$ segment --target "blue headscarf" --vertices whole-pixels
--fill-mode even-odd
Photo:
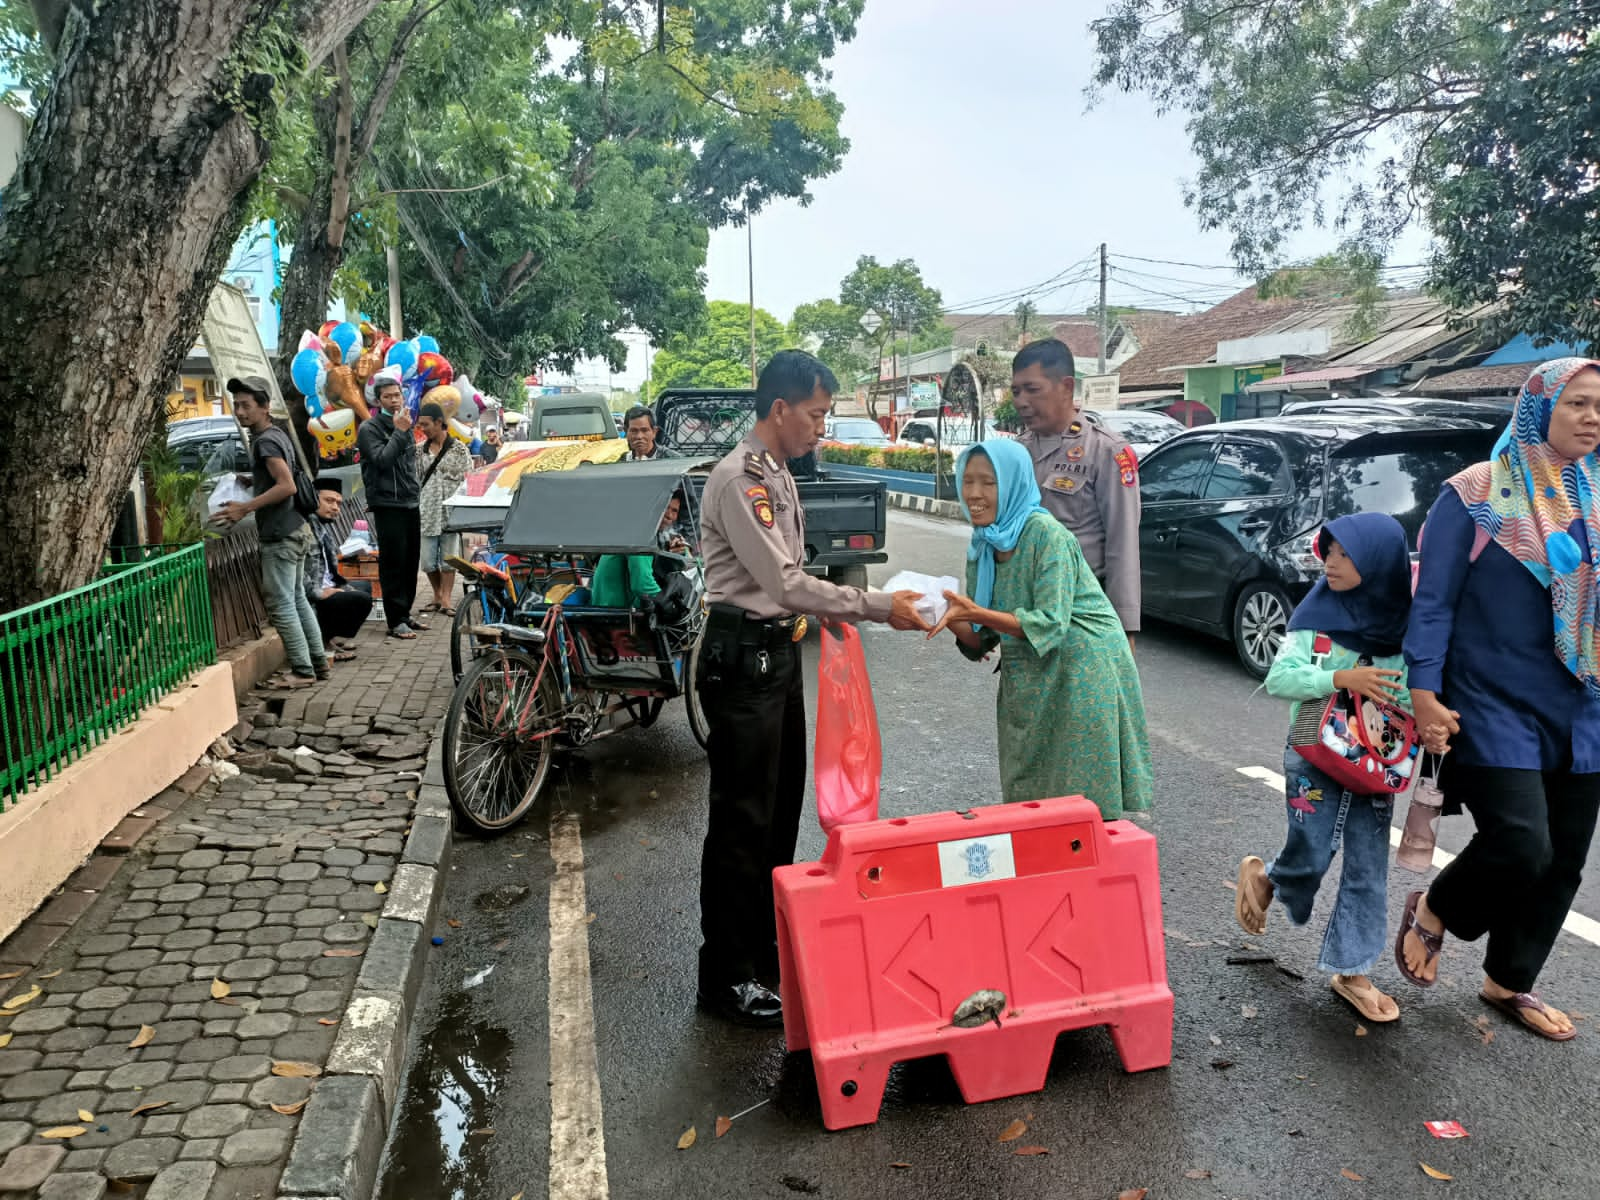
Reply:
[[[968,448],[958,458],[955,467],[955,481],[964,512],[970,523],[971,515],[961,490],[965,466],[974,453],[985,453],[992,465],[997,479],[998,495],[996,520],[986,527],[974,527],[967,553],[968,560],[978,562],[974,601],[987,609],[992,601],[996,569],[995,553],[1013,551],[1028,520],[1035,512],[1049,515],[1040,502],[1041,494],[1034,474],[1032,458],[1027,449],[1014,439],[993,438]]]
[[[1336,593],[1322,578],[1293,612],[1288,628],[1327,634],[1335,643],[1367,656],[1388,656],[1400,653],[1411,607],[1411,566],[1407,537],[1401,524],[1387,513],[1367,512],[1340,517],[1327,524],[1318,535],[1319,552],[1325,556],[1330,542],[1336,541],[1351,559],[1363,580],[1355,589]]]

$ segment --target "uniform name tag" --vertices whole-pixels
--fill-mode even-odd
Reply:
[[[1017,877],[1011,833],[938,843],[942,887],[951,887]]]

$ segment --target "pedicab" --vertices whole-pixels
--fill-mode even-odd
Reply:
[[[442,761],[449,799],[464,824],[485,835],[505,831],[529,812],[548,779],[555,757],[630,728],[650,729],[669,700],[684,699],[691,732],[704,748],[708,727],[695,686],[705,614],[703,579],[695,556],[662,549],[664,517],[675,495],[682,500],[679,521],[690,546],[698,545],[698,467],[682,459],[581,467],[522,476],[496,541],[497,551],[518,557],[526,573],[508,617],[468,628],[474,652],[453,692],[445,724]],[[592,604],[591,587],[596,569],[629,575],[643,557],[662,588],[659,595],[631,596],[627,607]]]

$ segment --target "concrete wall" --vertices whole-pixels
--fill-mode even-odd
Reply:
[[[24,118],[13,109],[0,104],[0,188],[9,183],[15,171],[27,134],[27,124]]]
[[[171,785],[203,755],[213,740],[237,723],[233,671],[226,663],[210,666],[107,741],[43,785],[26,794],[0,816],[0,939],[10,934],[84,861],[121,819]]]

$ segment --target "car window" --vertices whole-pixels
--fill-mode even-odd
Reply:
[[[1145,418],[1111,418],[1101,420],[1104,427],[1128,441],[1153,443],[1164,441],[1182,432],[1182,427],[1175,422]]]
[[[835,422],[831,436],[837,440],[846,441],[880,441],[887,440],[882,430],[875,422],[865,419],[843,419]]]
[[[185,472],[200,472],[218,449],[233,440],[228,433],[221,433],[217,437],[204,439],[196,438],[183,441],[172,446],[171,450],[180,469]]]
[[[1268,495],[1285,488],[1286,482],[1283,478],[1283,457],[1277,447],[1264,442],[1230,440],[1223,445],[1206,485],[1205,499],[1236,499]]]
[[[1327,466],[1325,520],[1356,512],[1379,511],[1395,516],[1405,529],[1413,547],[1423,523],[1446,480],[1471,465],[1489,457],[1494,441],[1494,431],[1464,433],[1450,431],[1423,437],[1360,439],[1330,456]]]
[[[1142,501],[1147,504],[1196,498],[1217,444],[1214,438],[1205,437],[1193,439],[1166,447],[1161,453],[1148,459],[1140,468],[1140,489]]]
[[[614,431],[614,426],[608,429],[607,415],[603,410],[587,407],[582,408],[546,409],[540,415],[541,436],[546,438],[584,436],[603,436]]]

